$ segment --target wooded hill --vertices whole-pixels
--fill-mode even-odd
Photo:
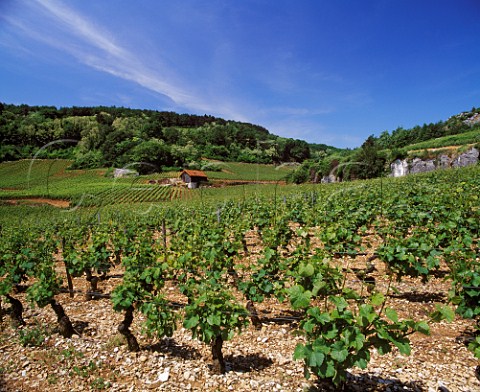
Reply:
[[[400,127],[391,132],[385,131],[377,137],[373,135],[369,136],[361,146],[353,150],[339,150],[329,153],[320,153],[315,157],[304,161],[302,165],[290,175],[290,180],[297,183],[308,182],[315,182],[330,175],[336,180],[348,180],[373,178],[388,175],[390,171],[390,164],[397,159],[403,159],[408,157],[431,158],[438,154],[444,153],[442,148],[455,146],[460,150],[474,146],[480,149],[480,108],[473,107],[472,109],[453,116],[446,120],[406,129]]]
[[[2,141],[0,148],[0,161],[13,160],[31,157],[43,147],[41,158],[67,158],[75,160],[74,168],[92,168],[104,166],[123,166],[135,162],[148,163],[137,169],[158,171],[169,167],[200,166],[207,164],[201,158],[238,162],[263,163],[302,162],[320,151],[327,153],[338,149],[324,145],[310,145],[305,141],[280,137],[272,134],[266,129],[258,125],[228,120],[207,115],[202,116],[196,115],[133,109],[118,107],[82,107],[58,108],[51,106],[37,106],[0,104],[0,134]]]
[[[303,165],[291,174],[290,181],[295,182],[317,181],[333,172],[342,180],[371,178],[384,175],[393,160],[405,157],[413,151],[455,145],[475,145],[480,143],[480,107],[452,116],[447,120],[406,129],[400,127],[390,132],[386,130],[378,136],[370,135],[360,148],[352,149],[341,149],[322,144],[310,144],[302,140],[285,138],[274,135],[262,126],[223,119],[208,115],[179,114],[172,112],[99,106],[95,107],[65,107],[16,105],[0,103],[0,161],[30,158],[35,154],[40,158],[66,158],[75,160],[72,168],[92,168],[110,166],[122,167],[139,161],[146,164],[135,168],[141,172],[156,171],[184,167],[207,170],[219,169],[211,160],[254,163],[266,163],[299,162]]]

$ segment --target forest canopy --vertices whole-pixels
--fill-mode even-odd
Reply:
[[[146,163],[139,169],[160,171],[172,168],[188,167],[201,169],[203,165],[210,165],[204,160],[216,160],[236,162],[280,164],[286,162],[297,162],[303,164],[291,174],[291,182],[318,181],[324,177],[333,175],[341,180],[371,178],[383,175],[387,172],[392,161],[406,156],[409,146],[428,143],[439,138],[467,133],[480,128],[480,109],[475,108],[451,117],[447,120],[406,129],[399,127],[391,132],[385,131],[378,136],[370,135],[361,146],[355,149],[341,149],[322,144],[310,144],[302,140],[276,136],[262,126],[219,118],[209,115],[180,114],[173,112],[100,106],[94,107],[66,107],[17,105],[0,103],[0,161],[16,160],[36,156],[40,158],[65,158],[75,160],[71,168],[121,167],[137,162]]]
[[[39,157],[50,158],[67,158],[75,160],[74,168],[91,168],[105,166],[123,166],[129,163],[141,161],[153,165],[159,169],[169,167],[179,167],[204,159],[258,163],[301,162],[311,157],[311,150],[309,144],[302,140],[279,137],[272,134],[262,126],[241,122],[226,120],[208,115],[177,114],[173,112],[132,109],[120,107],[65,107],[17,105],[0,103],[0,134],[2,141],[0,148],[0,161],[14,160],[31,157],[41,151]],[[327,149],[329,146],[316,145],[315,150]]]

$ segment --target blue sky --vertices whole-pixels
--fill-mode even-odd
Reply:
[[[357,147],[371,134],[379,135],[383,131],[445,120],[451,115],[480,106],[480,2],[476,0],[349,0],[100,0],[0,0],[0,101],[17,104],[68,106],[118,106],[211,115],[263,125],[274,134],[342,147]]]

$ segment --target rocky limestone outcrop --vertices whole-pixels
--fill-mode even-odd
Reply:
[[[451,159],[448,155],[442,154],[437,159],[437,168],[444,169],[450,168],[452,164],[452,157]]]
[[[396,159],[391,165],[391,175],[394,177],[401,177],[407,175],[409,171],[408,164],[409,163],[405,160]]]
[[[477,164],[477,163],[479,159],[479,152],[476,148],[472,148],[472,149],[460,155],[455,159],[453,160],[452,165],[454,167],[463,167],[472,165]]]
[[[425,160],[425,161],[419,158],[414,158],[410,165],[409,172],[409,174],[414,174],[427,172],[435,170],[436,168],[435,164],[433,160]]]
[[[480,123],[480,113],[476,113],[474,114],[468,118],[464,120],[463,119],[463,123],[468,125],[472,127],[473,126],[479,123]]]
[[[451,158],[444,154],[441,155],[435,159],[423,160],[419,158],[415,158],[410,161],[406,159],[402,160],[397,159],[390,165],[391,169],[391,176],[395,177],[399,177],[407,175],[432,171],[438,169],[446,169],[451,167],[458,168],[477,164],[479,160],[479,152],[477,148],[472,148],[466,152],[461,154],[455,158]]]

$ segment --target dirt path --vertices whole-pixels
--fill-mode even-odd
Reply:
[[[23,198],[19,199],[9,199],[4,201],[6,202],[13,205],[24,204],[47,204],[60,208],[67,208],[70,206],[70,202],[65,200],[52,199],[46,198]]]

